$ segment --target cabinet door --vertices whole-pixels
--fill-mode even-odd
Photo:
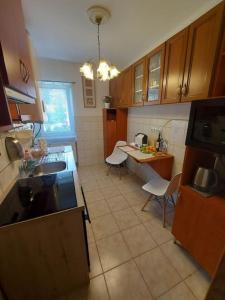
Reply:
[[[127,107],[132,105],[132,81],[133,75],[132,77],[133,72],[132,71],[132,67],[129,67],[120,74],[119,90],[120,106],[121,107]]]
[[[118,88],[119,90],[119,78],[120,74],[119,76],[111,80],[110,79],[109,85],[110,95],[112,98],[112,106],[114,107],[118,107],[119,105]]]
[[[146,60],[147,59],[143,58],[133,65],[133,101],[132,106],[141,106],[143,105],[143,101],[146,100]]]
[[[144,104],[147,105],[155,104],[159,104],[161,99],[163,78],[164,67],[165,45],[166,44],[163,44],[151,52],[147,57],[148,78],[147,87],[147,98]]]
[[[166,44],[165,68],[163,83],[163,92],[162,99],[161,103],[176,103],[180,102],[183,82],[183,78],[185,65],[185,61],[187,48],[188,30],[189,29],[185,29],[174,36],[167,41]]]
[[[21,0],[1,0],[0,19],[0,38],[1,42],[0,65],[1,70],[4,84],[26,95],[30,96],[34,98],[36,97],[34,85],[34,81],[31,62],[30,53],[25,27],[21,2]]]
[[[36,96],[33,71],[32,67],[31,54],[30,47],[28,39],[28,33],[26,32],[24,19],[22,7],[21,0],[17,0],[15,1],[14,2],[14,9],[16,10],[17,26],[17,33],[19,37],[18,42],[18,47],[19,51],[21,68],[25,69],[24,70],[24,77],[22,78],[24,85],[24,90],[26,94],[33,98],[37,97]]]
[[[190,26],[187,54],[185,70],[184,77],[184,83],[182,93],[182,101],[190,101],[207,98],[209,94],[212,75],[213,75],[213,71],[215,56],[218,46],[218,39],[220,35],[220,30],[223,12],[223,3],[211,10],[196,21]]]

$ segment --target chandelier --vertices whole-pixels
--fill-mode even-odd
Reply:
[[[102,7],[98,6],[92,6],[87,10],[89,17],[90,20],[93,24],[97,25],[97,32],[98,54],[98,67],[96,67],[94,63],[92,63],[89,61],[84,63],[80,69],[81,74],[86,78],[92,80],[95,78],[100,79],[98,80],[104,81],[109,80],[115,77],[120,73],[115,65],[113,65],[104,60],[101,59],[100,42],[100,36],[99,29],[100,25],[101,25],[107,22],[110,17],[110,12],[106,9]]]

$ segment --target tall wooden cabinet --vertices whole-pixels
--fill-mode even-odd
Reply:
[[[0,6],[0,53],[0,69],[4,85],[5,85],[34,99],[36,96],[34,85],[34,80],[29,49],[22,8],[21,0],[2,0]],[[33,104],[35,101],[33,99]]]
[[[128,113],[127,109],[122,109],[118,108],[116,109],[103,109],[103,124],[104,146],[104,156],[105,158],[111,154],[117,141],[121,140],[126,142],[127,138],[127,113]]]

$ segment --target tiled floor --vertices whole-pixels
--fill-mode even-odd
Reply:
[[[210,282],[209,278],[183,249],[173,243],[173,237],[170,231],[173,215],[171,208],[168,213],[169,224],[165,230],[162,226],[160,206],[155,202],[150,203],[147,208],[148,212],[142,212],[141,208],[148,196],[141,188],[143,182],[132,174],[124,174],[121,180],[115,172],[106,177],[106,168],[103,164],[95,166],[79,168],[79,175],[84,189],[92,223],[87,225],[90,257],[91,262],[90,285],[78,290],[66,300],[76,299],[81,300],[140,300],[154,299],[167,300],[203,300]]]

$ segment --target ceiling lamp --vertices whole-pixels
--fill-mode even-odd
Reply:
[[[106,9],[102,7],[98,6],[91,6],[87,11],[90,20],[93,24],[97,25],[97,30],[98,52],[98,67],[96,68],[94,66],[89,60],[89,62],[85,62],[80,69],[80,71],[85,78],[93,80],[94,78],[95,77],[102,81],[110,80],[111,79],[115,77],[120,73],[116,67],[117,66],[109,64],[106,60],[101,60],[100,44],[100,40],[99,29],[100,25],[106,23],[110,17],[110,12]],[[96,74],[94,74],[94,69],[97,69],[97,70]]]

